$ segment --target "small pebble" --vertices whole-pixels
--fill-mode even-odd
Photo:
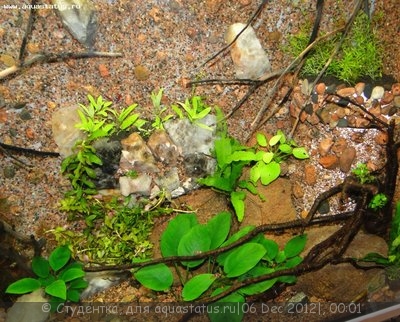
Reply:
[[[302,187],[300,183],[299,182],[295,182],[292,188],[292,192],[294,196],[294,197],[298,199],[303,197],[304,196],[304,192]]]
[[[394,107],[399,108],[400,108],[400,96],[395,96],[393,102],[394,103]]]
[[[382,98],[384,94],[385,91],[383,87],[381,86],[375,86],[372,91],[371,93],[371,97],[369,97],[373,100],[378,100]]]
[[[306,165],[304,170],[305,176],[305,182],[310,186],[315,185],[315,184],[317,181],[317,172],[315,167],[311,165]]]
[[[134,74],[135,76],[139,81],[146,80],[149,78],[150,72],[146,67],[142,65],[139,65],[134,68]]]
[[[6,54],[2,54],[1,56],[0,54],[0,61],[1,61],[8,67],[10,67],[16,65],[16,62],[14,58],[10,55]]]
[[[318,162],[325,168],[331,170],[336,168],[338,164],[338,159],[336,155],[328,155],[320,157]]]
[[[25,108],[23,108],[20,113],[19,115],[20,119],[26,121],[32,119],[32,117],[29,111]]]
[[[351,168],[351,166],[354,161],[356,157],[356,151],[354,147],[349,147],[344,150],[339,159],[339,166],[341,171],[345,173],[349,172]]]
[[[326,87],[325,83],[320,83],[316,85],[315,90],[318,95],[323,95],[325,93]]]
[[[334,143],[332,138],[324,138],[319,144],[318,150],[321,156],[323,156],[327,155]]]
[[[101,76],[101,77],[105,78],[110,76],[110,73],[106,65],[104,64],[99,64],[98,69]]]
[[[12,165],[5,165],[3,169],[3,173],[4,177],[10,179],[14,177],[16,172],[15,167]]]
[[[355,85],[355,88],[357,95],[361,96],[364,91],[365,85],[365,83],[361,82],[360,82]]]
[[[353,96],[356,92],[355,88],[353,87],[344,87],[346,88],[342,88],[336,91],[337,95],[343,96],[344,97],[348,97]]]
[[[33,129],[31,128],[27,128],[25,132],[27,137],[27,138],[31,139],[31,140],[35,138],[35,133]]]
[[[328,201],[326,200],[324,200],[320,205],[317,210],[319,214],[325,214],[329,213],[330,209],[330,206]]]
[[[369,99],[371,96],[372,90],[373,88],[371,84],[365,84],[364,91],[363,93],[366,98]]]
[[[382,103],[384,104],[388,104],[392,102],[394,98],[394,95],[390,92],[389,91],[385,91],[385,92],[382,98]]]
[[[396,83],[392,85],[391,91],[394,96],[399,96],[400,94],[400,83]]]
[[[379,132],[375,137],[375,142],[380,145],[385,145],[388,141],[388,136],[386,132]]]
[[[344,128],[348,127],[348,120],[343,118],[341,119],[339,119],[337,123],[337,127],[341,127]]]

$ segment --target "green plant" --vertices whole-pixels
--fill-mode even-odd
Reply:
[[[71,253],[67,246],[62,246],[54,249],[50,255],[48,260],[42,257],[34,257],[32,261],[32,270],[39,278],[23,278],[9,285],[6,290],[6,293],[15,294],[23,294],[32,292],[43,287],[45,293],[50,297],[50,303],[57,305],[68,300],[75,302],[79,301],[81,292],[89,285],[84,279],[85,273],[83,270],[83,265],[77,262],[71,260]]]
[[[155,118],[152,124],[153,129],[157,129],[161,130],[164,129],[163,123],[167,121],[173,117],[175,115],[171,114],[168,114],[164,116],[163,115],[167,110],[169,108],[165,107],[161,108],[161,101],[163,93],[163,89],[160,89],[158,93],[156,95],[153,91],[151,94],[151,98],[154,109],[154,114]]]
[[[211,128],[200,121],[202,119],[210,113],[211,107],[205,105],[200,96],[194,96],[190,99],[186,99],[184,103],[180,102],[176,103],[179,105],[172,105],[171,107],[175,112],[180,119],[185,118],[181,108],[186,112],[186,115],[189,121],[201,127],[206,129],[211,130]]]
[[[388,199],[386,195],[382,193],[377,193],[379,194],[374,195],[369,204],[369,208],[376,210],[383,208],[387,203]]]
[[[340,52],[332,61],[326,70],[326,74],[335,76],[340,79],[353,84],[358,79],[364,76],[368,76],[374,79],[381,76],[383,63],[382,62],[382,56],[383,52],[382,47],[376,35],[373,30],[368,17],[365,13],[360,12],[355,19],[352,28],[343,43]],[[302,74],[306,76],[316,76],[322,69],[329,58],[336,44],[340,41],[340,37],[337,35],[317,44],[309,53],[302,68]],[[302,26],[299,33],[288,38],[288,45],[284,47],[285,51],[296,57],[307,47],[311,28],[311,24],[307,23]]]
[[[277,134],[268,140],[264,134],[257,133],[257,144],[252,147],[247,147],[240,144],[236,139],[229,137],[222,137],[215,141],[215,155],[217,162],[217,166],[213,175],[198,180],[200,184],[212,187],[218,190],[229,194],[231,202],[235,210],[238,220],[242,221],[244,217],[244,201],[246,197],[246,192],[238,188],[247,190],[254,194],[257,194],[256,184],[259,182],[264,185],[268,185],[279,177],[281,170],[280,163],[291,155],[299,159],[304,159],[309,157],[306,151],[303,147],[298,147],[293,140],[288,140],[282,131],[278,131]],[[249,180],[240,180],[244,167],[250,165],[251,167]]]
[[[75,257],[80,259],[81,261],[111,264],[122,264],[132,262],[133,259],[144,258],[150,255],[153,245],[149,240],[155,217],[176,211],[169,207],[163,205],[163,200],[158,200],[156,205],[150,206],[150,202],[146,200],[132,205],[132,197],[120,198],[113,197],[111,200],[91,198],[86,200],[89,206],[89,212],[85,217],[86,228],[82,231],[76,232],[67,229],[63,227],[58,227],[47,232],[54,235],[58,244],[63,245],[68,245]]]
[[[136,108],[138,104],[134,104],[122,109],[121,112],[116,111],[115,109],[111,108],[112,102],[107,101],[103,101],[102,96],[99,96],[96,101],[91,95],[88,95],[89,105],[87,106],[79,104],[80,108],[78,112],[81,122],[75,126],[87,134],[87,139],[90,143],[95,139],[103,137],[109,137],[121,131],[125,131],[134,126],[140,130],[146,122],[145,120],[139,118],[139,114],[133,112]]]
[[[355,166],[357,167],[353,169],[352,172],[357,178],[360,182],[361,184],[370,183],[374,182],[376,178],[373,176],[365,163],[359,163]]]
[[[194,275],[185,278],[176,270],[183,286],[181,297],[184,301],[196,301],[212,297],[249,278],[258,277],[287,268],[293,268],[302,262],[300,255],[306,245],[306,235],[297,236],[288,241],[281,251],[275,241],[265,238],[264,234],[259,234],[247,242],[215,256],[200,259],[180,261],[180,265]],[[180,214],[170,221],[161,238],[160,248],[163,257],[195,255],[227,246],[245,236],[254,229],[254,226],[246,226],[229,237],[231,226],[231,214],[227,212],[221,212],[213,217],[205,224],[199,224],[194,214]],[[153,290],[160,291],[168,290],[172,286],[173,278],[171,269],[164,263],[147,266],[134,271],[134,276],[142,285]],[[211,305],[219,305],[224,302],[243,303],[246,296],[263,293],[278,283],[293,283],[297,280],[295,276],[282,276],[245,286]],[[196,274],[193,270],[204,264],[206,272]],[[222,314],[209,316],[214,321],[222,321]],[[227,320],[231,320],[234,314],[232,313]],[[242,312],[234,312],[243,316]]]

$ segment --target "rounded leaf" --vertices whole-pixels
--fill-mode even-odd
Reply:
[[[191,301],[196,299],[208,289],[216,279],[217,277],[213,274],[201,274],[196,276],[195,276],[186,283],[183,288],[182,293],[183,300],[187,301]]]
[[[264,185],[268,185],[279,177],[281,171],[280,166],[277,162],[273,161],[267,164],[266,164],[261,167],[261,176],[260,174],[261,179],[261,183]]]
[[[277,243],[273,240],[263,238],[260,243],[263,245],[266,250],[267,251],[265,257],[264,255],[264,259],[271,261],[275,258],[279,251],[279,247]]]
[[[161,263],[155,265],[147,266],[140,269],[134,273],[134,277],[144,286],[150,289],[157,291],[162,291],[166,290],[170,288],[173,282],[173,276],[171,271],[165,264]]]
[[[48,260],[47,260],[42,257],[39,257],[37,256],[32,259],[32,269],[34,273],[38,276],[42,278],[45,278],[49,276],[50,270],[50,266]]]
[[[60,246],[53,250],[49,257],[49,261],[51,268],[55,271],[57,271],[66,265],[70,259],[71,255],[69,248],[66,246]]]
[[[210,250],[211,240],[208,231],[207,226],[198,224],[190,229],[181,239],[178,246],[178,256],[188,256],[200,254],[203,252]],[[202,259],[194,261],[187,261],[181,263],[188,267],[195,267],[201,264],[206,259]]]
[[[262,159],[265,164],[266,162],[266,164],[271,162],[274,156],[274,153],[272,152],[266,152],[263,154],[263,158]]]
[[[276,145],[280,140],[282,136],[281,134],[278,134],[272,137],[271,138],[269,141],[269,145],[272,146]]]
[[[261,146],[266,147],[267,145],[267,140],[264,134],[260,133],[257,133],[256,137],[257,141],[257,143]]]
[[[307,239],[306,235],[304,234],[302,235],[296,236],[287,242],[284,248],[284,251],[286,258],[290,258],[299,255],[303,250],[305,246]]]
[[[298,159],[306,159],[310,157],[305,149],[306,148],[300,147],[296,147],[298,148],[293,148],[293,150],[292,152],[294,157]]]
[[[230,196],[231,200],[233,206],[239,222],[243,222],[242,221],[244,217],[244,210],[245,206],[244,201],[246,197],[246,193],[242,191],[233,191]]]
[[[52,296],[60,298],[64,300],[66,300],[67,294],[67,290],[65,282],[62,280],[57,280],[52,283],[45,288],[45,293],[46,293]]]
[[[41,283],[37,279],[29,278],[23,278],[13,283],[8,286],[5,292],[11,294],[23,294],[32,292],[40,288],[41,287]]]
[[[181,239],[193,226],[198,224],[197,219],[195,214],[180,214],[173,218],[169,223],[166,229],[161,236],[160,246],[162,255],[165,257],[178,255],[178,246]]]
[[[231,225],[231,214],[226,211],[222,211],[212,218],[207,222],[207,227],[211,241],[210,249],[214,249],[220,246],[226,239],[229,233]]]
[[[257,243],[247,243],[240,246],[229,254],[224,263],[224,271],[227,275],[227,277],[235,277],[243,274],[247,272],[253,268],[262,258],[266,253],[266,249],[261,245]]]
[[[70,268],[62,273],[60,277],[60,278],[66,282],[68,282],[76,279],[85,276],[85,272],[80,268]]]

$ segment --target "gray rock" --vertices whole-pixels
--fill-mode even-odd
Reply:
[[[179,119],[171,120],[165,123],[164,126],[173,143],[178,147],[183,156],[184,156],[196,153],[203,153],[209,155],[214,147],[216,127],[216,117],[210,114],[198,121],[210,127],[211,130],[203,128],[191,122],[187,119]]]
[[[371,98],[373,100],[377,100],[382,98],[384,94],[385,91],[383,87],[381,86],[375,86],[372,90],[370,99]]]
[[[257,79],[265,73],[271,70],[271,65],[268,57],[255,33],[254,29],[249,25],[240,35],[231,47],[231,56],[235,66],[236,77],[240,79]],[[245,28],[246,24],[240,23],[235,23],[228,28],[225,37],[225,41],[230,44],[240,32]]]
[[[22,295],[13,305],[8,311],[5,322],[42,322],[47,321],[50,313],[50,310],[47,311],[42,308],[49,308],[51,304],[47,303],[47,298],[44,298],[42,288],[29,294]]]
[[[162,176],[157,179],[156,178],[156,182],[159,187],[164,189],[171,193],[176,189],[180,187],[180,179],[178,174],[178,170],[175,166]]]
[[[145,142],[139,134],[135,132],[130,135],[126,138],[121,141],[122,147],[122,155],[120,163],[120,167],[123,172],[131,170],[135,170],[139,172],[157,172],[158,170],[155,164],[155,160],[151,151],[148,147]]]
[[[149,175],[145,174],[139,174],[137,178],[132,178],[125,176],[120,177],[119,180],[120,190],[122,195],[124,196],[128,196],[132,194],[135,194],[145,196],[150,196],[152,179]]]
[[[95,10],[91,2],[87,0],[52,0],[52,4],[57,5],[57,12],[66,28],[73,36],[77,40],[88,48],[92,48],[94,44],[97,30],[97,19]]]
[[[152,133],[147,142],[148,147],[150,148],[153,153],[154,157],[165,164],[176,165],[179,154],[178,148],[171,140],[167,134],[164,130],[158,130]]]

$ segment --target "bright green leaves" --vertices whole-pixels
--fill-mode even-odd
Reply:
[[[198,224],[197,219],[195,214],[178,214],[174,219],[169,222],[167,229],[163,233],[161,237],[161,242],[160,246],[162,254],[165,257],[178,255],[178,246],[181,239],[193,226]]]
[[[82,268],[82,265],[76,262],[71,262],[71,254],[69,248],[65,246],[60,246],[53,250],[48,259],[40,257],[34,257],[32,261],[32,270],[38,277],[37,279],[31,278],[24,278],[13,283],[6,288],[6,293],[17,294],[25,294],[36,290],[40,288],[44,289],[45,293],[51,296],[53,301],[63,301],[68,300],[77,302],[83,289],[87,287],[88,283],[83,278],[85,274]]]
[[[200,122],[200,120],[207,116],[211,111],[211,107],[205,105],[200,96],[194,96],[190,99],[186,99],[184,103],[180,102],[176,103],[179,105],[172,105],[171,107],[175,112],[180,119],[184,117],[182,109],[186,112],[186,115],[189,121],[205,129],[211,130],[211,128],[203,123]]]
[[[161,263],[155,265],[147,266],[140,269],[134,273],[134,277],[144,286],[150,289],[157,291],[164,291],[170,288],[173,282],[173,276],[171,271],[165,264]]]
[[[40,288],[41,284],[39,280],[32,278],[23,278],[13,283],[8,286],[5,292],[7,293],[14,294],[23,294],[32,292]]]
[[[54,271],[58,271],[61,268],[67,264],[70,259],[71,254],[69,249],[65,246],[62,246],[57,248],[50,254],[49,259],[49,263],[51,267]]]
[[[229,254],[225,260],[224,265],[224,271],[227,275],[227,277],[236,277],[243,274],[247,272],[255,266],[261,259],[266,253],[265,249],[262,245],[254,243],[247,243],[239,247]]]
[[[217,163],[217,167],[213,175],[199,180],[199,183],[229,193],[231,202],[240,223],[243,220],[245,212],[245,198],[246,190],[258,195],[256,185],[259,182],[264,185],[268,185],[279,177],[281,173],[280,163],[290,156],[300,159],[304,159],[309,157],[305,149],[297,146],[293,140],[288,140],[282,131],[278,130],[276,134],[269,139],[263,134],[259,132],[256,136],[257,143],[252,147],[248,147],[241,145],[238,141],[233,138],[224,136],[215,141],[215,147],[214,152]],[[245,166],[251,166],[248,180],[243,180],[242,175]]]
[[[230,231],[231,221],[231,213],[224,211],[216,215],[208,221],[207,226],[208,232],[211,242],[210,249],[215,249],[221,245],[226,239]]]
[[[178,256],[188,256],[200,254],[209,250],[211,245],[211,239],[207,227],[204,225],[196,225],[189,230],[181,239],[178,246]],[[201,260],[182,262],[182,264],[190,268],[195,267],[201,264],[205,259],[199,259]]]
[[[199,274],[191,279],[185,284],[183,289],[182,292],[182,296],[184,301],[191,301],[196,299],[202,295],[205,291],[207,291],[212,284],[217,278],[214,274]]]
[[[284,248],[284,252],[286,256],[286,258],[290,258],[299,255],[303,250],[305,246],[307,240],[306,235],[300,235],[293,238],[287,242]]]

